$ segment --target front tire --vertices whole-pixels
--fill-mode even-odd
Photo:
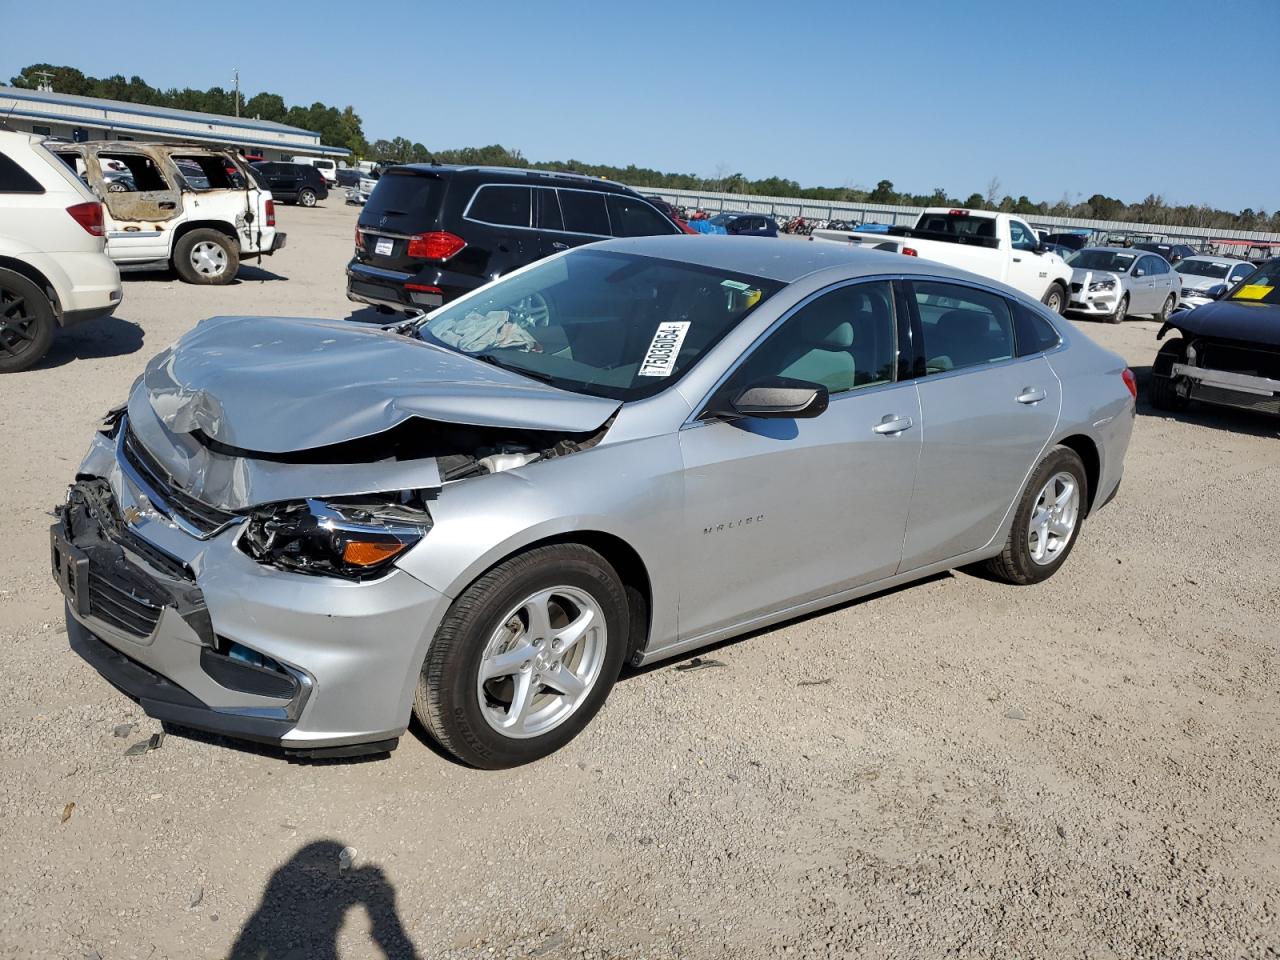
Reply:
[[[226,285],[234,280],[239,268],[239,252],[237,243],[219,231],[205,228],[193,230],[183,235],[176,243],[173,258],[173,265],[180,278],[188,283],[204,285]]]
[[[1030,478],[1017,507],[1015,517],[1004,550],[987,564],[988,570],[997,578],[1016,585],[1028,585],[1045,581],[1062,566],[1074,546],[1088,503],[1088,479],[1082,460],[1074,450],[1058,445],[1043,459]]]
[[[1150,381],[1150,400],[1153,407],[1161,411],[1176,412],[1185,410],[1189,404],[1188,398],[1178,393],[1174,377],[1156,375],[1155,369],[1171,369],[1174,363],[1182,362],[1186,355],[1186,341],[1180,337],[1161,344],[1159,349]]]
[[[433,738],[459,760],[482,769],[502,769],[535,761],[563,747],[584,728],[603,704],[620,671],[628,645],[629,610],[624,586],[608,561],[596,551],[580,544],[559,544],[536,548],[503,562],[478,579],[457,597],[433,638],[419,679],[413,710]]]
[[[1107,323],[1118,324],[1123,322],[1127,315],[1129,306],[1129,297],[1126,292],[1120,299],[1114,312],[1106,317]]]
[[[298,204],[304,207],[315,207],[317,200],[316,192],[308,188],[305,188],[299,192],[297,200]]]
[[[1060,315],[1064,312],[1067,301],[1065,291],[1061,284],[1053,282],[1042,298],[1042,303],[1056,314]]]

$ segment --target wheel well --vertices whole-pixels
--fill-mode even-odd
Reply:
[[[232,226],[223,221],[195,221],[182,224],[175,230],[173,244],[175,248],[178,241],[185,235],[193,230],[200,229],[212,229],[223,234],[238,244],[239,238]]]
[[[25,277],[37,285],[43,290],[53,306],[55,313],[61,323],[62,310],[56,291],[45,276],[33,266],[21,260],[5,256],[0,256],[0,268],[8,269]]]
[[[1093,505],[1098,492],[1097,488],[1100,480],[1100,456],[1096,445],[1092,439],[1083,435],[1072,435],[1058,441],[1060,445],[1067,447],[1075,452],[1081,459],[1085,468],[1088,487],[1088,499],[1085,512],[1087,516]]]
[[[598,531],[574,531],[530,543],[494,562],[488,570],[515,556],[539,547],[563,543],[574,543],[589,547],[602,555],[617,572],[623,583],[629,606],[629,641],[624,662],[631,662],[633,655],[646,646],[651,623],[651,582],[646,568],[638,553],[625,541],[614,535]]]

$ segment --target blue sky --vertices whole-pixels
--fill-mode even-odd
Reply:
[[[1280,206],[1280,121],[1275,120],[1273,79],[1280,61],[1280,0],[1210,4],[1200,0],[1074,0],[1053,4],[1032,0],[760,3],[651,0],[640,4],[537,2],[439,3],[396,0],[246,4],[233,0],[161,13],[158,6],[63,4],[0,0],[0,80],[35,61],[69,64],[94,75],[137,74],[156,87],[229,85],[236,66],[247,94],[269,89],[294,102],[354,105],[370,139],[403,135],[434,148],[501,143],[535,159],[577,159],[711,175],[725,168],[755,178],[778,174],[809,184],[873,186],[882,177],[913,193],[941,187],[962,198],[998,177],[1002,193],[1048,201],[1100,192],[1132,202],[1154,192],[1171,202],[1272,210]]]

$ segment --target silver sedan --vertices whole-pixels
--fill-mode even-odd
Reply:
[[[1151,315],[1162,321],[1167,320],[1178,304],[1182,283],[1181,277],[1163,257],[1132,247],[1085,247],[1069,258],[1068,265],[1074,268],[1067,312],[1098,317],[1112,323],[1120,323],[1130,314]]]
[[[1122,360],[1013,289],[935,263],[830,245],[725,237],[673,237],[607,241],[540,261],[427,315],[383,328],[315,319],[227,317],[205,321],[151,361],[128,399],[99,430],[51,530],[54,575],[64,591],[72,647],[155,717],[316,757],[390,750],[415,713],[433,737],[464,762],[493,769],[534,760],[569,742],[600,708],[623,665],[652,662],[950,568],[979,563],[1010,584],[1039,584],[1063,566],[1089,516],[1116,494],[1135,413],[1135,379]]]

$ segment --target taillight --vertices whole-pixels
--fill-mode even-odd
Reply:
[[[354,230],[354,239],[355,251],[358,255],[363,249],[363,236],[360,228],[357,224]]]
[[[275,201],[268,199],[265,204],[266,226],[271,227],[275,227],[276,223],[275,207],[274,202]]]
[[[1136,402],[1138,392],[1135,374],[1131,369],[1126,368],[1121,375],[1125,385]]]
[[[437,294],[441,294],[443,292],[440,287],[433,285],[429,285],[410,282],[404,282],[404,288],[409,291]]]
[[[415,258],[433,260],[446,260],[460,252],[467,245],[463,239],[451,233],[440,231],[419,234],[410,238],[407,247],[407,256]]]
[[[77,204],[67,208],[67,213],[91,235],[97,237],[104,237],[104,217],[101,203],[94,201]]]
[[[919,257],[916,249],[909,247],[904,246],[900,252],[903,255],[914,257]]]

